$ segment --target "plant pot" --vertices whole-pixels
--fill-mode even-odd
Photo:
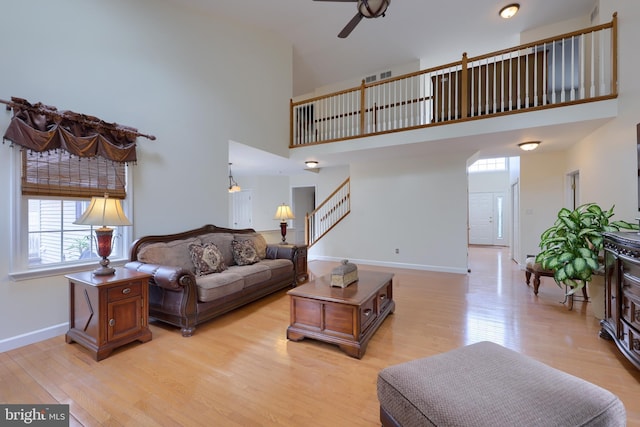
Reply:
[[[595,317],[600,320],[604,319],[605,315],[605,298],[604,275],[600,274],[594,274],[591,281],[588,284],[588,293],[592,312]]]

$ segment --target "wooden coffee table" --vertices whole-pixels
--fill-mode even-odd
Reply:
[[[395,306],[393,299],[392,284],[393,274],[370,271],[358,271],[359,280],[345,288],[330,287],[331,275],[324,276],[289,291],[290,299],[290,325],[287,330],[287,339],[294,341],[310,338],[338,345],[346,354],[359,359],[364,355],[368,342],[387,316],[394,312]]]

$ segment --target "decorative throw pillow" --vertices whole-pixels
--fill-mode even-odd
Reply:
[[[207,243],[203,245],[197,244],[193,244],[189,246],[192,261],[195,268],[195,274],[198,276],[207,275],[213,273],[221,272],[227,269],[222,253],[216,245],[212,243]]]
[[[266,253],[267,243],[265,239],[262,234],[256,232],[256,233],[246,233],[239,234],[241,233],[234,234],[233,238],[238,241],[251,240],[253,243],[260,259],[264,259],[266,257]]]
[[[244,265],[248,265],[256,263],[260,260],[259,256],[256,250],[255,246],[251,240],[244,240],[240,241],[236,240],[232,240],[232,247],[234,258],[235,263],[240,266]]]

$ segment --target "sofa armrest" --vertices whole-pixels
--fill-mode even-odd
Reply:
[[[297,248],[295,245],[273,244],[268,244],[266,251],[266,258],[271,259],[288,259],[293,262],[296,254]]]
[[[150,283],[163,288],[176,291],[181,289],[191,283],[195,284],[195,278],[192,272],[185,270],[180,267],[152,264],[136,261],[132,261],[125,264],[124,267],[130,269],[146,273],[151,274]]]

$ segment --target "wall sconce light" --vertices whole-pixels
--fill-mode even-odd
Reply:
[[[524,151],[530,151],[534,150],[539,146],[540,142],[541,141],[529,141],[518,144],[518,146]]]
[[[305,165],[309,168],[317,168],[319,163],[317,161],[311,160],[307,160],[309,161],[305,161]]]
[[[109,266],[110,261],[107,257],[111,254],[112,248],[113,229],[106,225],[117,226],[129,226],[133,224],[126,218],[119,199],[109,198],[107,193],[103,197],[92,197],[89,207],[74,224],[85,225],[100,226],[100,228],[95,229],[98,255],[102,257],[100,263],[100,267],[93,271],[93,275],[110,275],[115,273],[115,269]]]
[[[231,171],[231,167],[232,163],[229,163],[229,184],[228,191],[229,193],[233,193],[241,191],[241,188],[234,179]]]
[[[286,244],[287,221],[295,218],[290,207],[284,203],[278,206],[275,214],[273,219],[280,220],[280,226],[282,238],[282,243]]]
[[[509,19],[513,17],[518,11],[520,6],[518,3],[514,3],[506,6],[501,9],[499,13],[500,16],[505,19]]]

